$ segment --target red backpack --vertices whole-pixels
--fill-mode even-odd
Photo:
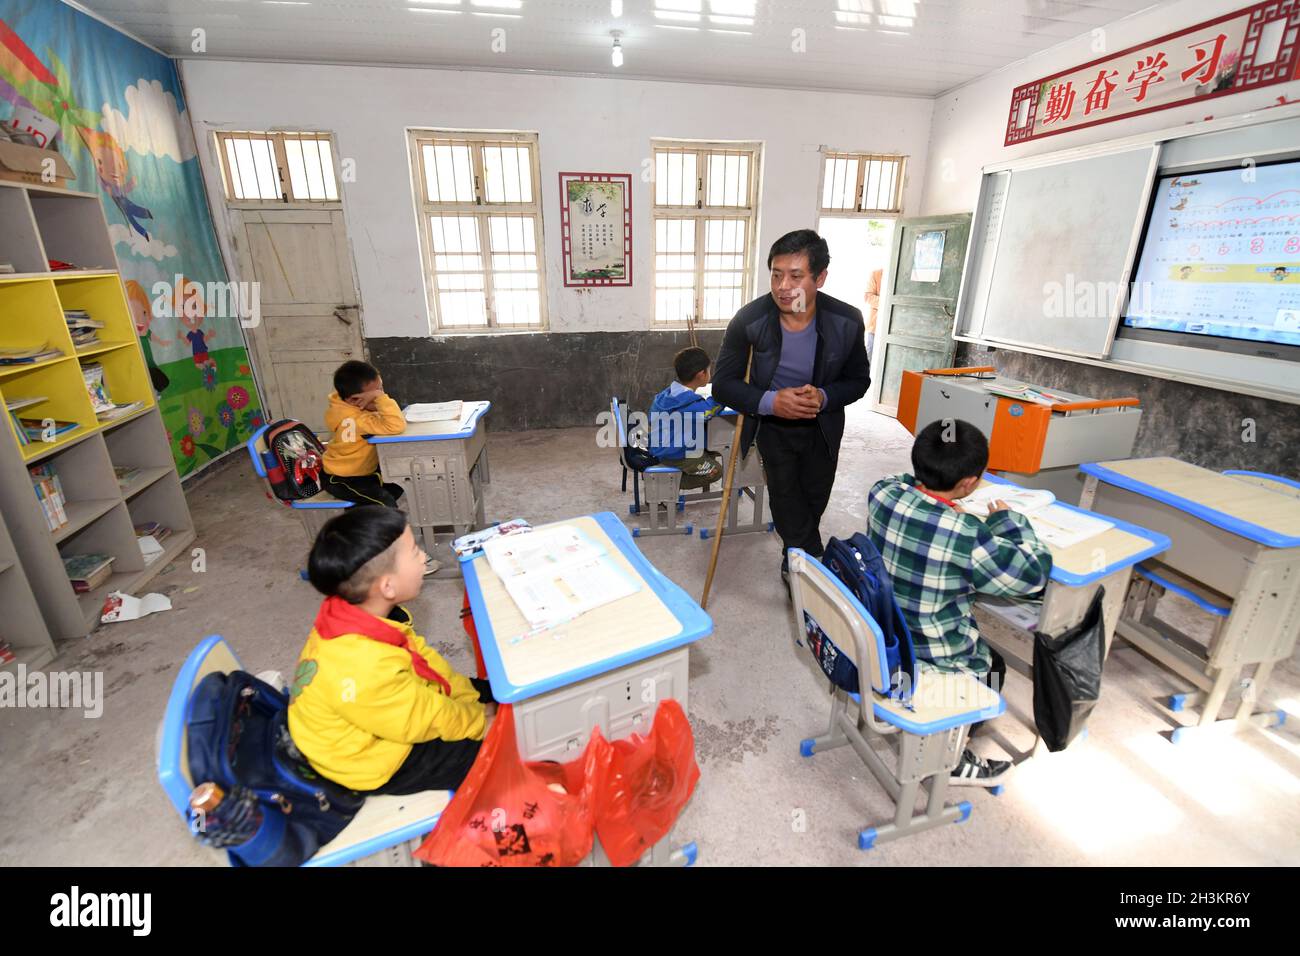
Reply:
[[[249,439],[248,447],[258,473],[267,479],[272,494],[279,500],[290,501],[310,498],[320,493],[322,489],[324,446],[313,432],[303,423],[288,418],[266,425]]]

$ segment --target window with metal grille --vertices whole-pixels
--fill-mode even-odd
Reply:
[[[876,215],[901,213],[901,209],[905,156],[824,151],[819,211],[823,213]]]
[[[720,325],[728,322],[753,291],[753,256],[761,146],[756,143],[703,143],[688,141],[654,140],[654,203],[652,212],[654,241],[654,323]]]
[[[274,132],[223,131],[215,133],[227,200],[241,202],[319,203],[339,201],[330,134],[322,132]]]
[[[537,329],[546,327],[545,289],[542,254],[543,244],[536,134],[410,130],[409,139],[426,287],[432,326],[442,331]]]

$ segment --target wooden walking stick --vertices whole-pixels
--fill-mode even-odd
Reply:
[[[706,609],[719,555],[727,517],[732,504],[731,497],[738,460],[745,418],[744,413],[738,413],[735,426],[735,432],[724,481],[720,511],[705,582],[700,604],[701,608]],[[752,366],[753,349],[752,344],[749,352],[744,380],[748,385]]]
[[[698,347],[696,331],[693,316],[688,315],[686,319],[691,347]]]

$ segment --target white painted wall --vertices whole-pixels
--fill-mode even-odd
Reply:
[[[361,295],[365,332],[368,337],[427,336],[429,332],[405,133],[406,126],[537,131],[539,135],[550,329],[555,332],[645,330],[652,324],[650,188],[639,176],[653,137],[760,141],[765,143],[759,216],[760,283],[768,246],[791,228],[815,227],[820,145],[909,155],[904,212],[917,212],[933,103],[926,99],[591,78],[457,71],[256,63],[187,58],[182,65],[188,108],[203,153],[205,176],[227,261],[233,264],[211,134],[214,129],[305,129],[333,131],[342,157],[356,160],[357,180],[342,187]],[[564,171],[633,173],[633,287],[575,291],[562,285],[558,173]]]
[[[1123,50],[1247,6],[1246,0],[1184,0],[1144,11],[1106,26],[1100,34],[1076,38],[945,94],[936,100],[920,213],[926,215],[973,211],[976,202],[982,166],[1199,121],[1209,116],[1220,118],[1243,114],[1277,103],[1280,95],[1292,102],[1300,99],[1300,82],[1283,83],[1198,104],[1194,103],[1004,148],[1003,143],[1013,89],[1020,85],[1090,61],[1111,52]]]

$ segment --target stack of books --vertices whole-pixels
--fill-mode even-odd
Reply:
[[[0,274],[15,274],[16,270],[14,266],[11,262],[0,262]]]
[[[31,364],[62,356],[62,352],[56,348],[51,348],[48,342],[38,346],[0,349],[0,366],[25,365]]]
[[[48,399],[44,396],[31,396],[6,399],[5,403],[6,411],[9,415],[20,446],[30,444],[30,439],[22,423],[22,419],[16,414],[20,409],[41,403]]]
[[[150,536],[160,543],[168,537],[171,532],[170,528],[162,525],[156,521],[152,521],[141,524],[138,524],[133,527],[137,538]]]
[[[63,558],[66,573],[70,580],[74,591],[79,594],[88,593],[106,582],[112,574],[111,565],[116,558],[107,554],[95,553],[90,554],[67,556]]]
[[[104,323],[90,318],[89,314],[84,310],[76,309],[72,310],[64,310],[64,317],[75,348],[79,349],[99,344],[97,330],[104,328]]]
[[[115,404],[110,395],[103,368],[99,363],[90,363],[82,366],[83,377],[87,392],[97,418],[101,422],[115,420],[144,407],[144,401],[138,401],[122,404]]]
[[[68,523],[68,516],[66,510],[66,500],[59,477],[52,464],[47,463],[30,467],[29,471],[36,496],[41,505],[48,529],[52,531],[57,531]]]
[[[130,466],[115,466],[114,469],[116,479],[120,489],[125,490],[129,483],[137,477],[141,472],[141,468]]]
[[[40,441],[54,441],[57,437],[74,430],[80,426],[77,422],[72,422],[50,419],[47,427],[47,419],[21,418],[18,421],[26,441],[20,440],[22,444]]]

